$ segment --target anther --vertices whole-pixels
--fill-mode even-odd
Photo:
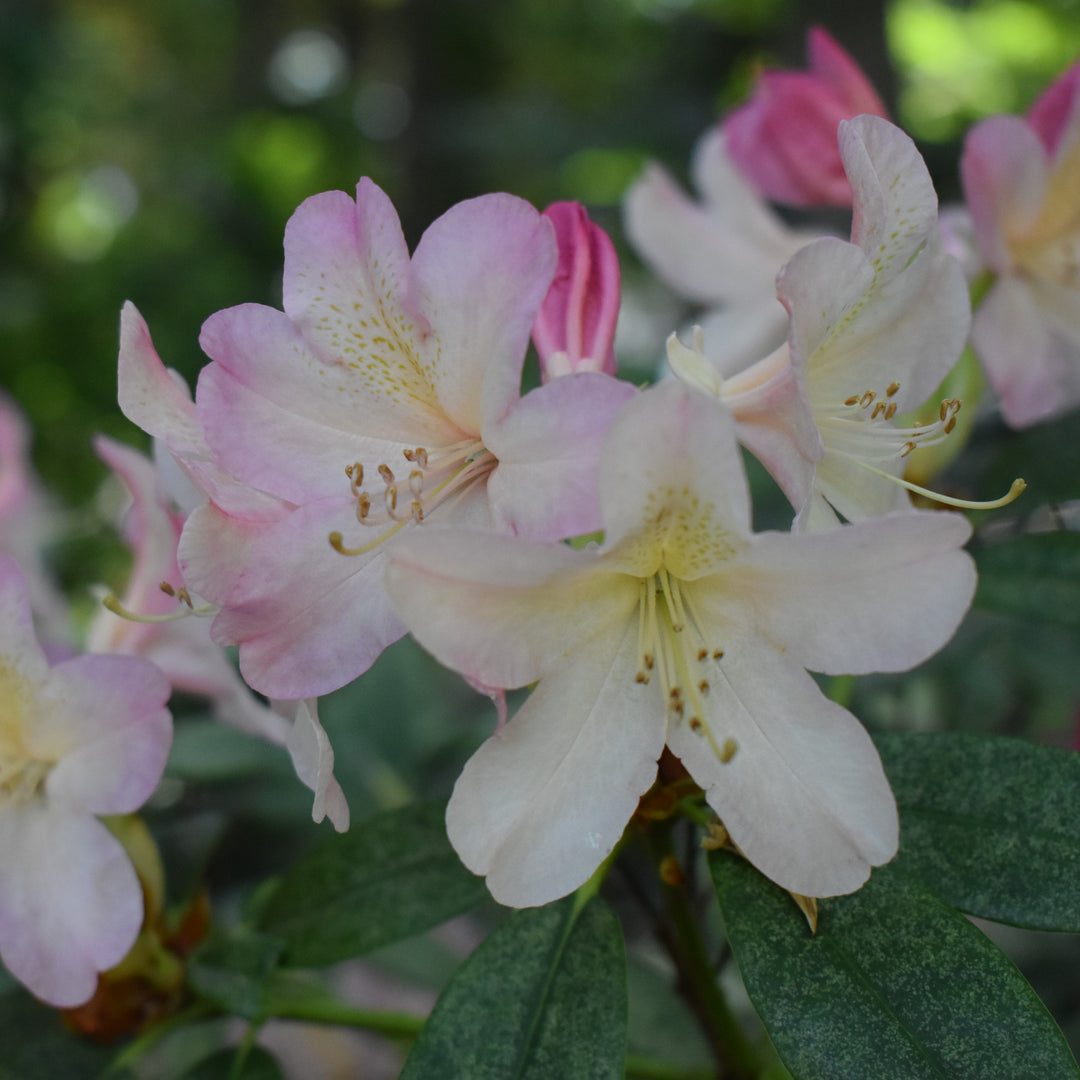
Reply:
[[[946,435],[951,433],[956,425],[956,418],[954,414],[944,426],[942,430]]]
[[[895,402],[890,402],[887,407],[884,414],[885,420],[891,420],[897,410],[897,406]]]
[[[699,691],[703,694],[708,693],[710,689],[710,685],[708,681],[702,678],[698,686]]]
[[[844,405],[848,406],[852,406],[856,405],[859,401],[859,395],[853,395],[844,401]]]
[[[360,492],[357,498],[357,504],[356,515],[358,520],[362,522],[368,515],[370,511],[371,501],[369,494],[365,492]]]
[[[879,415],[886,411],[889,406],[883,401],[878,401],[875,405],[871,415],[871,419],[877,419]]]
[[[723,649],[718,649],[713,651],[712,656],[713,659],[718,661],[723,658],[725,654]]]
[[[719,757],[721,762],[725,764],[731,761],[738,749],[738,745],[735,739],[728,737],[723,743]]]
[[[389,485],[394,483],[395,479],[393,471],[385,464],[380,464],[378,467],[378,471],[380,476],[384,482]]]
[[[705,648],[700,648],[697,655],[697,659],[699,662],[705,660],[708,656],[708,650]]]
[[[176,597],[176,589],[167,581],[162,581],[159,586],[161,592],[170,597]]]
[[[905,457],[916,449],[916,443],[910,440],[904,443],[899,453],[899,457]]]
[[[182,587],[176,591],[177,598],[185,604],[188,608],[193,610],[194,606],[189,593],[186,587]]]
[[[385,492],[384,500],[388,510],[392,514],[396,510],[397,494],[397,486],[390,483]]]
[[[635,682],[646,685],[650,682],[649,676],[644,670],[639,670],[635,677]]]
[[[873,391],[866,391],[859,400],[859,406],[864,409],[870,405],[874,400],[877,394]]]
[[[409,479],[409,488],[414,497],[418,499],[421,495],[423,486],[424,474],[418,469],[410,472]]]
[[[900,383],[895,381],[890,384],[885,393],[887,397],[893,397],[898,391],[900,387]]]
[[[676,685],[671,687],[669,694],[670,697],[673,701],[677,701],[681,699],[681,688]]]
[[[410,509],[411,516],[413,521],[419,524],[423,521],[423,508],[421,502],[417,501],[412,501]]]
[[[643,656],[643,661],[646,669],[651,671],[654,666],[655,660],[652,654],[646,652]]]

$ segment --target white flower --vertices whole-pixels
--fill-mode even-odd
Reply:
[[[853,716],[824,697],[805,668],[832,674],[903,670],[923,660],[947,642],[970,603],[976,577],[971,559],[959,549],[971,531],[965,519],[953,514],[906,512],[818,535],[750,532],[749,498],[730,416],[700,395],[673,382],[648,390],[623,408],[604,445],[599,473],[605,543],[584,551],[459,530],[404,538],[392,553],[386,588],[412,634],[446,664],[487,685],[511,687],[540,683],[520,711],[475,753],[458,781],[447,814],[449,837],[468,868],[485,875],[494,898],[512,906],[542,905],[586,881],[617,842],[641,795],[652,785],[664,743],[679,756],[748,859],[784,888],[810,897],[851,892],[897,850],[896,807],[873,743]]]

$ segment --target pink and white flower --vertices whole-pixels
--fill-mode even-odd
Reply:
[[[887,121],[871,116],[861,116],[840,126],[839,144],[855,199],[851,242],[821,237],[792,256],[777,278],[777,294],[790,316],[788,343],[742,371],[732,373],[707,361],[708,341],[691,348],[674,341],[669,344],[669,361],[678,376],[721,399],[735,413],[740,440],[762,461],[789,498],[803,527],[816,529],[836,526],[838,512],[851,522],[911,506],[907,492],[890,478],[900,477],[908,452],[949,434],[959,401],[943,402],[938,423],[897,428],[892,417],[922,404],[950,371],[964,346],[971,320],[968,293],[960,265],[942,250],[937,225],[937,199],[926,167],[910,139]]]
[[[340,191],[313,196],[294,213],[285,236],[284,312],[251,303],[217,313],[204,326],[200,343],[213,361],[199,376],[196,425],[167,381],[149,380],[134,412],[172,396],[169,408],[148,408],[166,442],[212,501],[189,516],[180,544],[180,566],[191,587],[220,608],[212,629],[216,642],[240,645],[240,667],[250,685],[274,697],[306,698],[337,688],[366,670],[382,650],[404,632],[383,591],[384,543],[409,527],[466,522],[547,540],[592,531],[598,520],[594,462],[606,427],[632,388],[596,371],[563,376],[520,398],[521,371],[529,335],[556,268],[557,252],[551,222],[526,203],[508,195],[490,195],[454,206],[426,231],[411,259],[395,212],[385,193],[362,179],[355,200]]]
[[[166,707],[169,683],[153,663],[134,656],[82,655],[50,667],[33,633],[27,584],[15,561],[0,555],[0,867],[0,956],[8,970],[37,996],[59,1007],[75,1006],[89,999],[96,989],[98,973],[118,964],[136,940],[143,918],[142,888],[124,849],[97,816],[134,813],[152,793],[163,771],[171,742],[171,719]]]
[[[854,60],[823,28],[813,26],[807,34],[808,72],[766,70],[758,77],[751,100],[731,113],[722,125],[731,159],[758,191],[771,200],[801,206],[851,206],[852,193],[837,144],[838,124],[862,114],[888,115],[875,89]]]
[[[643,793],[651,786],[664,743],[680,758],[749,860],[782,887],[810,897],[850,892],[896,852],[896,806],[873,743],[853,716],[824,697],[805,668],[832,674],[904,670],[928,657],[949,639],[970,603],[976,581],[972,560],[960,550],[971,529],[960,515],[909,511],[825,534],[751,533],[748,493],[730,417],[703,396],[669,381],[630,401],[612,427],[599,467],[605,542],[586,551],[461,530],[406,536],[392,550],[387,587],[409,629],[439,660],[477,680],[507,687],[539,685],[514,717],[477,750],[457,782],[447,813],[448,835],[465,864],[486,878],[495,899],[516,907],[547,903],[584,883],[613,848]]]
[[[553,223],[558,249],[558,261],[554,277],[533,326],[532,337],[539,356],[543,380],[581,371],[599,371],[615,375],[614,337],[620,302],[620,269],[614,245],[605,231],[590,220],[583,206],[575,202],[558,202],[547,208],[543,215]]]
[[[1064,412],[1080,403],[1080,86],[1079,63],[1049,88],[1026,119],[1014,116],[994,116],[974,126],[967,138],[960,169],[980,255],[997,278],[975,314],[971,338],[989,379],[1000,397],[1002,414],[1011,427],[1022,428]]]
[[[102,436],[94,442],[98,455],[111,467],[133,499],[124,521],[124,534],[134,553],[134,564],[120,608],[137,617],[125,617],[103,606],[88,631],[87,648],[92,652],[143,656],[155,663],[175,689],[208,698],[216,718],[243,731],[288,748],[299,778],[315,792],[314,821],[328,815],[338,832],[349,828],[349,810],[342,790],[333,776],[333,750],[319,724],[315,701],[276,702],[272,708],[257,701],[221,648],[211,640],[207,620],[184,615],[201,606],[201,598],[188,593],[177,563],[177,544],[186,515],[169,500],[162,474],[152,461],[133,449]]]
[[[779,346],[785,340],[789,316],[776,298],[776,277],[784,263],[821,233],[787,226],[733,166],[722,130],[714,130],[701,139],[691,159],[691,176],[701,201],[692,200],[662,166],[652,163],[628,191],[624,204],[624,227],[631,244],[650,269],[682,298],[712,309],[701,320],[709,357],[725,371],[735,372]]]

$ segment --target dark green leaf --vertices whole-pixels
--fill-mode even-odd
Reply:
[[[554,904],[516,912],[471,955],[445,989],[406,1064],[402,1080],[622,1080],[626,1050],[626,975],[620,927],[608,908],[598,898],[580,909],[575,897]]]
[[[250,1020],[260,1020],[264,1015],[267,983],[276,966],[282,950],[282,943],[277,939],[260,934],[244,933],[243,935],[208,944],[196,953],[188,970],[189,984],[196,993],[224,1010]]]
[[[332,837],[291,869],[267,904],[261,921],[262,927],[285,942],[285,962],[303,966],[328,964],[366,953],[388,943],[419,933],[479,904],[487,895],[483,880],[466,871],[447,840],[442,805],[413,806],[354,823],[348,833]]]
[[[185,1074],[184,1080],[281,1080],[283,1075],[275,1059],[266,1051],[259,1047],[253,1047],[247,1054],[240,1069],[235,1071],[238,1051],[230,1049],[220,1051],[203,1061],[195,1068]]]
[[[1027,620],[1056,623],[1080,629],[1080,532],[1051,532],[1025,535],[977,550],[979,579],[975,602],[977,606]]]
[[[938,900],[920,882],[891,865],[876,870],[863,888],[850,896],[819,901],[819,931],[813,936],[790,897],[738,856],[716,852],[709,860],[727,932],[748,992],[783,1061],[798,1080],[986,1080],[999,1077],[1014,1080],[1066,1080],[1080,1073],[1063,1037],[1037,996],[1010,961],[967,919]]]
[[[945,902],[972,915],[1035,929],[1080,932],[1080,754],[1012,739],[943,733],[939,734],[889,734],[876,737],[902,816],[899,867],[919,877]]]
[[[107,1064],[112,1051],[77,1036],[66,1030],[58,1012],[41,1004],[19,988],[0,996],[0,1080],[55,1080],[62,1077],[94,1077]]]

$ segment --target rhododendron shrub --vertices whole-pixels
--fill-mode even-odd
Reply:
[[[621,230],[599,227],[615,209],[561,200],[542,210],[510,191],[476,195],[422,222],[408,220],[410,159],[371,158],[386,184],[308,193],[286,223],[281,293],[205,314],[198,342],[208,362],[186,380],[166,364],[186,362],[151,274],[119,308],[118,415],[83,450],[105,480],[84,505],[61,508],[33,470],[31,425],[12,397],[0,406],[0,1076],[315,1076],[324,1072],[415,1080],[838,1077],[1080,1077],[1067,1041],[1025,978],[981,927],[988,921],[1048,932],[1071,981],[1080,914],[1080,758],[1077,753],[1080,442],[1075,394],[1078,65],[1068,69],[1023,117],[989,117],[969,132],[961,163],[967,205],[940,212],[931,170],[855,62],[825,30],[810,31],[807,72],[768,71],[692,153],[692,198],[655,162],[628,186]],[[657,354],[628,376],[628,349],[666,283],[688,306],[651,320]],[[577,154],[562,171],[532,178],[545,199],[587,191]],[[320,1030],[330,1024],[386,1036],[378,1047]],[[669,122],[651,153],[686,154]],[[24,403],[48,418],[63,405],[44,397]],[[1021,474],[1002,499],[973,497]],[[646,266],[619,264],[628,243]]]

